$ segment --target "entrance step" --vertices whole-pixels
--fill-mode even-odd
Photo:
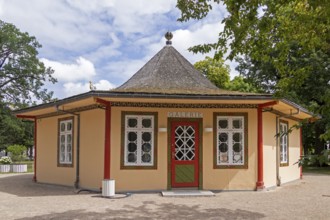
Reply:
[[[162,191],[161,193],[163,197],[206,197],[215,196],[215,194],[213,192],[205,190],[175,190],[173,191]]]

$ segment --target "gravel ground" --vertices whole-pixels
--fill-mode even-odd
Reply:
[[[87,193],[75,194],[73,188],[34,183],[31,174],[8,174],[0,176],[0,219],[75,219],[278,219],[330,219],[330,175],[306,174],[303,180],[293,182],[269,191],[257,192],[252,191],[236,192],[221,192],[212,197],[182,197],[178,198],[168,197],[162,197],[157,193],[133,194],[129,197],[120,199],[109,199],[101,198],[99,194],[91,194]]]

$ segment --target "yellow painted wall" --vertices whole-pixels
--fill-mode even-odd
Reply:
[[[156,170],[143,170],[139,169],[135,170],[120,170],[121,150],[121,112],[124,111],[151,112],[158,112],[158,127],[167,127],[167,116],[162,116],[163,109],[146,108],[141,111],[141,108],[131,108],[113,107],[111,117],[112,121],[111,126],[112,133],[111,138],[111,178],[115,180],[116,191],[117,190],[121,191],[126,190],[153,190],[166,189],[167,187],[167,133],[159,133],[158,137],[157,150],[157,157],[158,165]]]
[[[81,112],[80,121],[81,125],[80,136],[80,186],[83,188],[87,188],[100,189],[103,177],[103,164],[104,158],[103,154],[104,148],[104,132],[105,126],[104,115],[104,110],[98,109]],[[74,118],[74,156],[73,167],[57,167],[58,119],[68,117],[72,115],[63,115],[65,116],[38,119],[37,152],[37,178],[38,182],[50,183],[73,186],[76,179],[77,142],[77,117]]]
[[[263,154],[264,160],[263,164],[264,168],[264,181],[265,187],[271,187],[276,185],[276,137],[275,139],[276,131],[276,115],[268,112],[264,112],[266,113],[263,113]]]
[[[99,109],[89,111],[85,111],[81,113],[81,129],[80,158],[80,183],[81,187],[85,188],[89,188],[98,189],[101,187],[101,182],[103,178],[104,156],[104,144],[105,118],[105,110]]]
[[[58,118],[68,117],[71,115],[66,115],[66,116],[38,119],[37,124],[37,181],[44,183],[50,183],[64,185],[74,185],[75,177],[75,166],[71,167],[57,167],[57,147],[58,139]],[[76,120],[75,118],[74,127],[74,163],[76,160],[76,137],[77,131]]]
[[[121,127],[121,111],[141,111],[141,108],[124,108],[114,107],[112,110],[112,130],[111,147],[111,176],[116,182],[116,190],[122,191],[125,190],[152,190],[167,189],[168,167],[167,154],[168,146],[167,141],[168,137],[168,133],[159,133],[158,138],[158,153],[157,157],[158,163],[157,170],[122,170],[120,169]],[[254,189],[256,182],[256,160],[257,138],[256,109],[222,109],[215,112],[248,112],[248,128],[249,132],[248,147],[249,162],[248,163],[248,169],[213,169],[213,133],[203,133],[203,189],[228,189],[232,190],[239,189]],[[203,113],[204,117],[203,123],[203,127],[213,127],[213,115],[214,109],[175,109],[153,108],[147,108],[142,112],[158,112],[158,127],[170,127],[167,123],[167,112],[198,112]]]
[[[263,133],[264,137],[263,141],[264,145],[264,179],[265,187],[271,187],[276,186],[276,140],[275,136],[276,132],[276,114],[267,113],[263,113]],[[289,182],[300,178],[300,170],[297,164],[293,165],[300,157],[300,130],[294,129],[292,133],[289,134],[289,166],[279,168],[279,175],[281,179],[281,183]],[[289,128],[293,126],[296,122],[292,120],[286,119],[281,118],[281,119],[289,122]]]
[[[203,188],[208,189],[239,190],[251,190],[255,189],[256,184],[256,180],[257,146],[257,113],[256,109],[220,109],[215,112],[248,112],[248,169],[213,169],[213,146],[214,148],[213,139],[213,133],[205,134],[203,141]],[[210,111],[212,112],[204,114],[204,122],[207,126],[213,122],[213,110]]]
[[[151,108],[113,107],[111,115],[111,178],[116,180],[116,191],[135,190],[156,190],[167,189],[168,175],[168,133],[158,133],[157,144],[157,170],[129,170],[120,168],[121,148],[121,111],[158,112],[158,127],[165,127],[169,129],[167,112],[199,112],[204,114],[203,127],[213,127],[213,112],[248,112],[248,169],[213,169],[213,149],[213,132],[206,133],[202,129],[203,137],[203,163],[202,167],[203,175],[203,188],[218,190],[254,190],[256,185],[257,177],[257,109],[179,109]],[[97,189],[101,186],[101,182],[103,178],[104,123],[104,110],[96,109],[88,111],[81,112],[80,183],[81,187]],[[75,116],[74,127],[74,167],[57,167],[57,140],[58,118],[70,117],[70,115],[38,119],[37,181],[42,182],[73,186],[75,180],[76,170],[77,120]],[[276,132],[276,115],[269,113],[263,113],[264,121],[264,181],[266,187],[276,186],[276,152],[274,136]],[[289,167],[280,167],[280,173],[283,183],[299,178],[299,169],[297,165],[291,165],[298,160],[300,154],[299,141],[299,131],[295,130],[289,137]],[[295,121],[290,121],[289,128],[293,125]]]
[[[280,168],[281,183],[286,183],[300,178],[300,169],[297,164],[295,164],[300,158],[300,131],[296,129],[295,128],[289,136],[289,166],[281,167]],[[289,128],[293,126],[296,122],[292,121],[293,120],[288,120],[289,122]]]

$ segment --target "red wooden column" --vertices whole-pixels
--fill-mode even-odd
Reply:
[[[303,137],[302,131],[302,127],[300,127],[300,157],[302,160],[303,152],[303,141],[302,137]],[[300,179],[303,179],[302,166],[300,166]]]
[[[36,173],[37,171],[37,120],[36,116],[20,115],[16,115],[17,118],[21,118],[32,119],[34,120],[34,170],[33,181],[37,182],[37,177]]]
[[[105,106],[105,133],[104,152],[104,175],[103,179],[110,179],[110,168],[111,170],[110,163],[111,145],[111,141],[110,137],[111,133],[111,103],[102,99],[96,98],[95,101]]]
[[[110,153],[111,145],[110,141],[111,129],[111,106],[109,101],[106,106],[105,113],[105,136],[104,155],[104,179],[110,179]]]
[[[257,144],[258,152],[258,177],[256,185],[256,189],[259,190],[261,190],[265,188],[263,180],[263,118],[262,116],[263,108],[275,105],[279,102],[275,101],[271,101],[273,102],[262,103],[264,104],[259,104],[257,110],[257,117],[258,125],[257,123],[258,142],[258,146]]]
[[[256,185],[257,190],[260,190],[264,188],[263,175],[263,132],[263,125],[262,110],[262,106],[261,108],[259,104],[257,111],[258,127],[257,126],[258,132],[258,172],[258,179]]]

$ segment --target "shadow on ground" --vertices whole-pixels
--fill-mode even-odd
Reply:
[[[6,177],[0,177],[0,192],[12,194],[21,197],[28,197],[49,196],[70,195],[75,194],[73,187],[58,186],[54,185],[42,184],[32,181],[33,174],[21,174],[17,175],[13,175]]]
[[[49,219],[59,219],[63,220],[68,219],[137,219],[260,219],[265,217],[264,214],[237,209],[235,210],[231,210],[223,208],[213,209],[200,209],[200,206],[196,205],[195,206],[191,206],[180,204],[165,203],[161,204],[157,204],[154,202],[145,202],[140,206],[136,207],[130,206],[125,206],[124,209],[117,210],[107,209],[105,213],[91,212],[86,212],[83,210],[74,210],[61,213],[54,213],[40,216],[36,216],[29,218],[21,218],[24,219],[38,220]]]

